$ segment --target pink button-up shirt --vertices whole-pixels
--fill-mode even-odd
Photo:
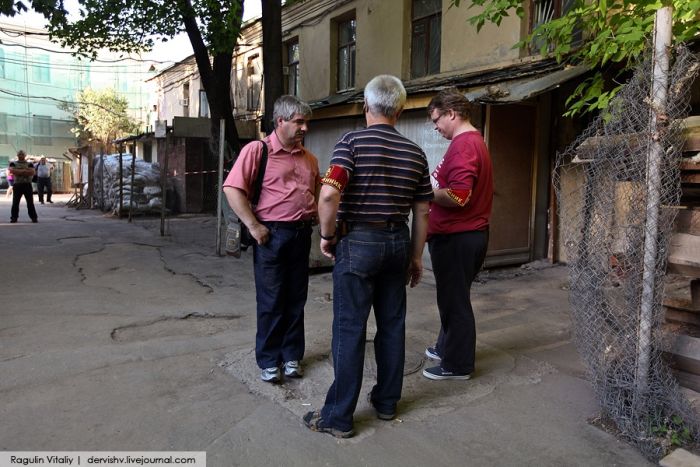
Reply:
[[[317,158],[300,144],[290,152],[283,148],[275,132],[262,140],[268,145],[268,158],[258,205],[253,211],[260,221],[286,221],[309,220],[317,217],[316,191],[320,181],[320,176]],[[224,183],[224,187],[232,187],[240,189],[248,195],[257,175],[257,170],[262,154],[262,145],[258,142],[251,142],[243,148]]]

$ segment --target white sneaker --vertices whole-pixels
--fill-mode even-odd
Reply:
[[[265,382],[276,383],[280,382],[281,378],[280,369],[277,367],[272,367],[261,370],[261,380]]]
[[[284,373],[285,377],[296,378],[301,378],[303,375],[303,370],[301,366],[299,361],[294,360],[284,363]]]

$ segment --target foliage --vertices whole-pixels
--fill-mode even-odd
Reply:
[[[118,95],[114,89],[109,88],[101,90],[95,90],[87,88],[77,94],[77,103],[65,105],[63,109],[72,113],[76,121],[76,126],[71,130],[82,142],[96,141],[108,148],[113,140],[137,132],[140,126],[127,115],[128,103],[127,99]]]
[[[657,421],[651,428],[651,432],[664,440],[662,444],[666,445],[668,447],[679,447],[688,445],[692,440],[692,436],[689,428],[684,422],[682,418],[676,415],[670,417],[666,417],[662,420]]]
[[[613,82],[633,66],[650,40],[653,30],[655,13],[659,8],[669,5],[673,7],[673,41],[678,44],[700,36],[700,0],[604,0],[592,2],[583,0],[574,0],[570,9],[560,17],[540,25],[528,36],[514,46],[538,49],[542,55],[555,57],[559,62],[565,61],[588,66],[596,72],[579,86],[567,102],[569,115],[604,109],[621,86],[604,81],[604,74],[612,74]],[[526,14],[521,0],[473,0],[468,8],[476,6],[483,7],[481,12],[469,18],[469,22],[479,30],[487,23],[501,24],[502,20],[513,13],[522,18]],[[459,7],[462,0],[451,0],[451,6]]]
[[[63,45],[79,48],[81,54],[96,56],[97,51],[104,49],[129,53],[150,50],[156,41],[166,41],[185,30],[184,18],[195,18],[202,38],[212,53],[233,48],[236,42],[242,15],[242,0],[142,0],[127,2],[120,0],[79,0],[79,18],[72,21],[64,8],[64,0],[26,0],[22,1],[0,0],[0,14],[13,15],[31,8],[46,17],[51,37]]]

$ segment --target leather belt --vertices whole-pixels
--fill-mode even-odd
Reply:
[[[298,220],[296,221],[262,221],[262,223],[269,228],[277,228],[291,230],[301,230],[307,228],[311,228],[313,224],[313,220]]]
[[[347,221],[348,231],[357,230],[379,230],[392,231],[401,229],[407,226],[406,222],[402,221],[388,221],[366,222],[361,222]]]

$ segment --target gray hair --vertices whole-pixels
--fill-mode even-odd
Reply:
[[[391,75],[378,75],[371,80],[366,86],[364,90],[364,97],[365,103],[372,114],[388,117],[393,117],[404,107],[406,100],[406,91],[400,79]]]
[[[278,118],[281,118],[286,121],[292,120],[295,114],[300,114],[306,119],[310,118],[312,114],[312,110],[308,104],[302,101],[295,96],[289,95],[282,95],[275,101],[273,113],[274,126],[277,127]]]

